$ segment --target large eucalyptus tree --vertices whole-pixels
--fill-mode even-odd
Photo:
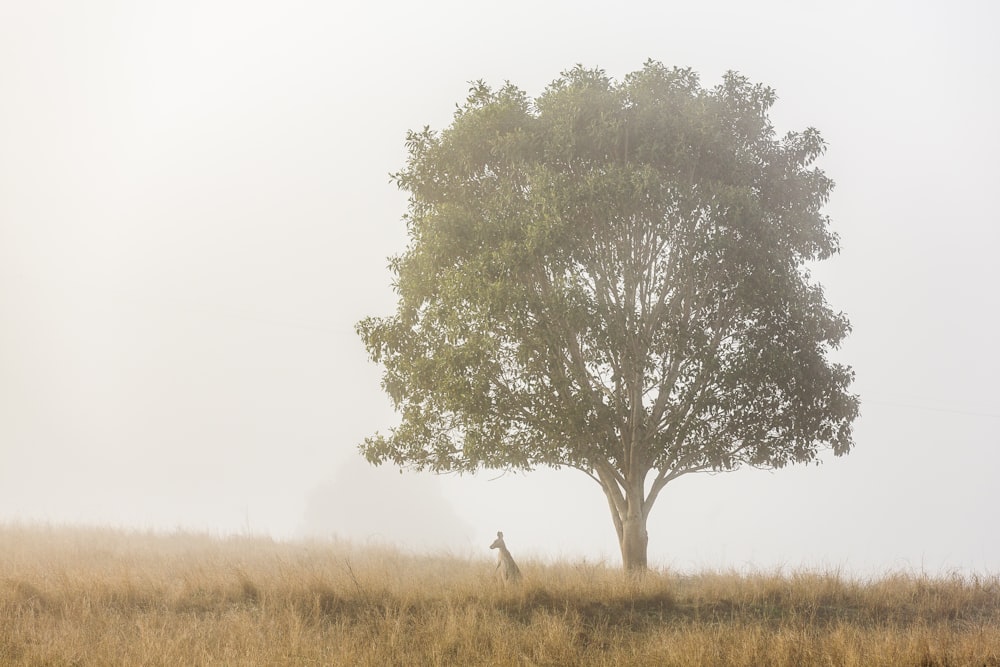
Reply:
[[[825,145],[815,129],[777,137],[767,115],[775,99],[774,91],[731,72],[714,88],[702,88],[696,73],[651,62],[619,81],[580,66],[564,73],[534,100],[510,83],[496,90],[477,82],[445,131],[414,131],[407,136],[408,160],[394,181],[409,194],[407,250],[390,261],[399,302],[395,315],[367,318],[356,326],[373,360],[384,366],[383,385],[402,417],[398,427],[366,439],[361,449],[369,461],[440,471],[571,467],[597,481],[607,498],[626,569],[646,568],[648,513],[665,485],[687,473],[814,461],[823,448],[839,455],[849,452],[859,400],[849,392],[853,370],[828,358],[850,329],[846,317],[830,308],[807,266],[838,251],[838,240],[822,210],[833,183],[813,164]]]

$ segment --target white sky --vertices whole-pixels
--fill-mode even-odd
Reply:
[[[705,567],[835,567],[863,573],[900,569],[1000,571],[1000,395],[997,345],[1000,219],[997,212],[1000,87],[999,11],[992,2],[624,2],[398,3],[147,1],[0,1],[0,521],[31,520],[275,535],[330,534],[487,554],[492,535],[501,528],[514,555],[620,560],[606,503],[594,482],[573,471],[439,478],[366,468],[353,459],[357,442],[395,419],[352,326],[359,318],[394,308],[386,257],[403,248],[405,199],[386,178],[403,164],[405,130],[446,125],[471,80],[512,81],[532,94],[574,63],[600,66],[618,78],[650,58],[696,69],[710,86],[729,68],[776,88],[780,99],[771,116],[780,132],[816,125],[831,146],[821,164],[838,184],[828,210],[843,241],[842,255],[816,269],[832,304],[850,314],[855,330],[838,357],[854,365],[863,405],[854,454],[821,466],[686,477],[664,490],[649,521],[652,562],[687,570]]]

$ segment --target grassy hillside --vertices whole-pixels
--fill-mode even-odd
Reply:
[[[156,535],[80,529],[0,526],[0,665],[601,665],[1000,665],[1000,578],[944,579],[899,575],[861,583],[830,574],[741,575],[710,573],[686,578],[658,571],[637,580],[602,565],[520,563],[526,581],[505,589],[493,578],[493,561],[407,556],[393,551],[314,543],[282,543],[252,538],[217,539],[196,535]]]

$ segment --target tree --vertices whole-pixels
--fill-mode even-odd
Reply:
[[[769,468],[816,460],[821,449],[847,454],[860,401],[848,391],[854,371],[827,358],[851,329],[846,316],[831,309],[807,267],[838,252],[838,240],[822,210],[833,184],[813,163],[826,146],[815,128],[777,138],[767,114],[775,99],[774,91],[730,71],[714,89],[702,88],[696,73],[651,61],[619,82],[581,65],[564,73],[533,100],[510,82],[496,90],[478,81],[446,130],[410,132],[407,163],[393,178],[409,194],[407,250],[390,260],[399,302],[395,315],[363,319],[356,327],[374,361],[384,366],[383,385],[402,417],[398,428],[367,438],[360,448],[369,461],[439,471],[573,467],[595,480],[606,495],[626,569],[646,569],[648,513],[666,484],[691,472],[731,470],[744,465]]]

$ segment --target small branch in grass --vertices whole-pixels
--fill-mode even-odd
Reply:
[[[349,561],[349,559],[345,558],[344,561],[350,577],[354,584],[358,592],[363,596],[367,597],[366,591],[363,589],[358,580]]]

